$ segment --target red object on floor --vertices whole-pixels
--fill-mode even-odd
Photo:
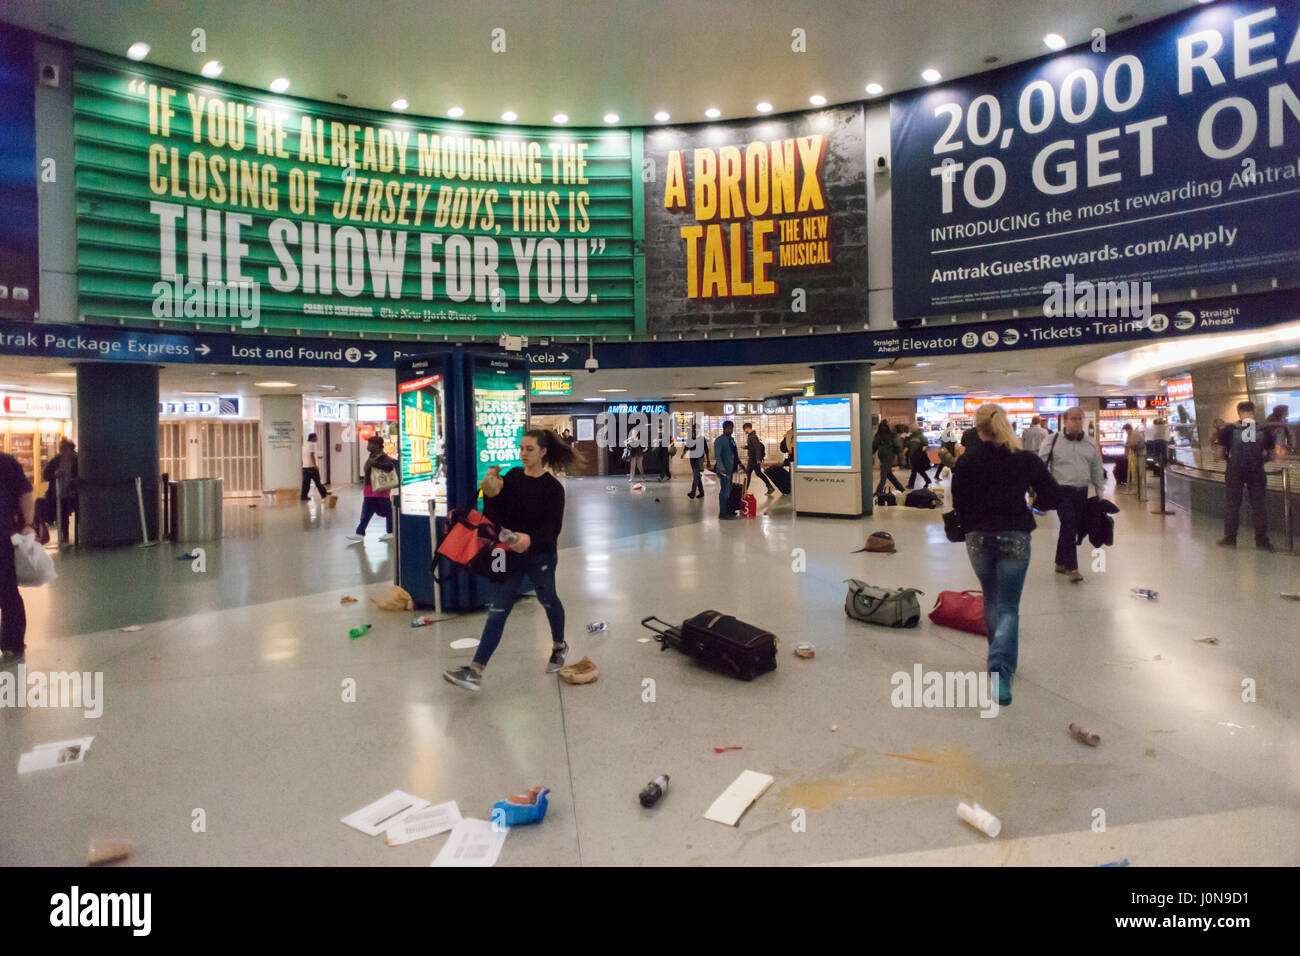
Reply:
[[[737,746],[731,746],[729,747],[714,747],[715,754],[720,754],[728,751],[739,750],[744,748]]]
[[[757,514],[757,506],[756,497],[752,494],[746,494],[743,499],[739,515],[743,518],[754,518]]]

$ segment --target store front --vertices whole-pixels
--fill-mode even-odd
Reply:
[[[529,429],[549,429],[562,436],[568,435],[580,461],[571,473],[576,476],[594,476],[608,473],[607,457],[597,443],[598,416],[603,407],[595,403],[571,402],[572,403],[534,401],[530,403]],[[533,394],[537,396],[538,374],[533,374],[532,379]],[[556,379],[556,375],[547,375],[546,379]]]
[[[256,497],[262,493],[262,477],[260,411],[258,400],[237,396],[205,396],[180,394],[168,397],[159,403],[159,469],[173,481],[196,478],[221,478],[224,497]]]
[[[787,431],[793,427],[793,398],[786,396],[756,401],[675,403],[672,407],[673,437],[679,445],[687,439],[693,424],[709,441],[709,456],[712,460],[712,443],[722,433],[723,423],[729,420],[735,424],[734,433],[738,446],[743,446],[743,424],[750,422],[765,447],[765,463],[774,464],[781,460],[780,443]],[[741,447],[742,460],[746,455]]]
[[[398,405],[381,404],[356,404],[356,420],[351,431],[352,440],[344,445],[351,453],[348,477],[344,478],[341,471],[339,482],[344,483],[356,482],[362,464],[369,456],[367,447],[370,437],[377,435],[384,441],[384,452],[396,461],[400,456],[400,431]]]
[[[63,437],[71,437],[72,400],[70,396],[6,392],[0,394],[0,449],[13,456],[22,467],[38,497],[45,493],[45,484],[41,479],[45,465],[58,454],[58,444]]]
[[[363,461],[367,455],[359,450],[355,405],[345,401],[304,396],[303,407],[304,411],[303,438],[313,433],[317,435],[316,458],[323,483],[328,486],[334,483],[349,484],[354,483],[359,472],[358,454]]]
[[[1164,418],[1167,412],[1168,398],[1164,395],[1123,397],[1113,396],[1098,398],[1098,439],[1104,459],[1117,460],[1125,455],[1126,435],[1123,429],[1127,425],[1139,430],[1145,439],[1148,427],[1158,418]]]

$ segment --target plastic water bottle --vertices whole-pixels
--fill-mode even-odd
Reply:
[[[362,626],[350,629],[349,634],[349,639],[356,639],[364,635],[370,631],[372,626],[371,624],[366,624]]]
[[[514,545],[518,540],[518,534],[508,529],[503,529],[498,536],[500,543],[508,547]]]
[[[415,628],[425,626],[435,623],[435,618],[426,615],[422,615],[413,618],[410,623],[410,627]]]
[[[587,625],[587,629],[588,633],[594,633],[604,631],[607,629],[608,625],[606,621],[597,621]]]
[[[1154,590],[1143,588],[1132,588],[1130,591],[1131,596],[1150,601],[1158,601],[1158,593]]]

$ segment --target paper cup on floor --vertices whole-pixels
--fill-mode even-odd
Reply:
[[[1001,822],[988,811],[976,804],[972,807],[963,802],[958,804],[957,813],[959,818],[968,824],[984,833],[991,838],[997,837],[1001,829]]]

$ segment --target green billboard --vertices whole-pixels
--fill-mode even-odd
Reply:
[[[639,131],[531,128],[428,119],[301,100],[81,52],[75,64],[75,144],[79,310],[87,321],[182,323],[189,327],[469,336],[639,334],[645,328],[637,277],[644,272],[636,244],[642,232]]]
[[[480,484],[489,467],[498,466],[503,477],[510,469],[523,465],[519,455],[520,442],[528,426],[527,369],[512,367],[500,360],[476,359],[474,366],[473,396],[476,443],[477,475]]]

